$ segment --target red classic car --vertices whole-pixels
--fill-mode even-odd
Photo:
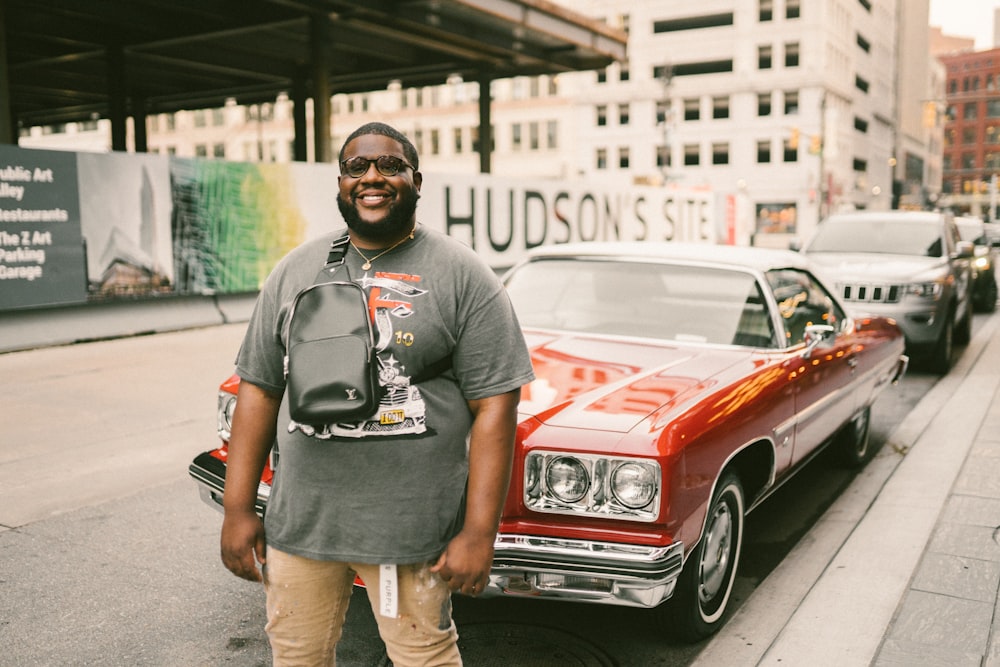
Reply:
[[[907,367],[902,334],[894,321],[876,316],[855,320],[798,253],[751,248],[653,243],[591,243],[538,248],[504,277],[530,348],[537,379],[522,390],[513,477],[495,544],[495,557],[488,594],[656,608],[665,628],[684,640],[697,640],[714,632],[723,621],[739,562],[746,514],[823,447],[835,445],[846,464],[861,465],[870,458],[869,423],[871,406],[881,391],[901,377]],[[220,387],[218,414],[222,446],[197,457],[189,469],[210,504],[219,505],[225,477],[226,443],[238,380],[234,375]],[[269,465],[260,484],[258,510],[265,512],[272,470]]]

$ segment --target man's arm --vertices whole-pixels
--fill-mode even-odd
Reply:
[[[247,381],[241,381],[238,393],[238,399],[233,417],[232,432],[229,444],[225,487],[223,503],[224,517],[221,535],[221,558],[226,567],[239,577],[253,581],[261,581],[261,576],[255,562],[264,563],[265,545],[263,524],[255,511],[257,491],[263,469],[276,434],[276,421],[281,398]]]
[[[465,519],[462,531],[450,542],[432,570],[439,573],[452,590],[468,594],[476,594],[482,591],[488,582],[495,539],[503,506],[510,482],[520,388],[507,393],[482,399],[467,401],[474,418],[470,432],[469,473]]]

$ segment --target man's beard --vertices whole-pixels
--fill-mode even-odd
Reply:
[[[373,242],[383,241],[388,242],[396,240],[409,233],[414,222],[414,216],[419,196],[416,191],[400,192],[398,202],[391,204],[387,213],[383,219],[377,222],[366,222],[362,220],[352,200],[345,200],[342,194],[337,196],[338,207],[349,229],[364,238]]]

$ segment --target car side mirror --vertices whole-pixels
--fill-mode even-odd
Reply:
[[[805,357],[808,359],[814,349],[822,345],[828,345],[832,343],[836,336],[836,330],[833,326],[824,324],[815,324],[806,326],[804,334],[804,341],[806,345]]]
[[[958,241],[956,248],[956,256],[959,258],[971,258],[974,256],[975,248],[974,243],[967,241]]]

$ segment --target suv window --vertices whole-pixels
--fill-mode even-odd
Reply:
[[[846,219],[838,220],[832,218],[820,224],[806,251],[810,252],[869,253],[881,253],[938,257],[943,256],[941,222],[931,220],[880,220],[871,218],[855,220]]]

